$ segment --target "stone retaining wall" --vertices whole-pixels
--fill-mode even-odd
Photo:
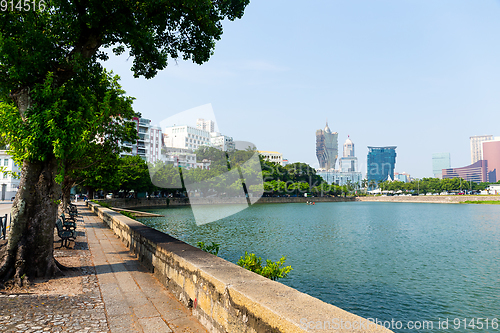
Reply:
[[[97,200],[107,203],[113,207],[130,208],[130,209],[144,207],[186,206],[191,204],[205,204],[209,205],[226,204],[241,204],[241,198],[189,198],[191,199],[183,198],[153,198],[149,199],[145,198],[131,199],[124,199],[105,199]],[[315,197],[311,198],[301,197],[262,197],[257,202],[258,204],[275,203],[306,203],[307,201],[322,202],[356,201],[354,197],[349,197],[345,198],[341,197]]]
[[[356,198],[356,201],[366,201],[389,202],[397,202],[420,203],[455,203],[455,204],[467,201],[500,201],[500,196],[496,195],[475,196],[463,195],[450,195],[446,196],[436,195],[424,196],[376,196],[360,197]]]
[[[184,303],[210,332],[245,333],[272,332],[344,332],[370,332],[391,332],[391,331],[355,315],[286,286],[258,275],[218,257],[214,256],[111,210],[100,206],[92,202],[88,202],[88,206],[115,232],[145,266],[149,268],[162,283],[180,300]]]

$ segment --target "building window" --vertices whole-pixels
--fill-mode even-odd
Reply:
[[[4,166],[8,166],[8,163],[9,159],[5,159],[4,162]]]

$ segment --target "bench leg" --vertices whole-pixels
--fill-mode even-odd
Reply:
[[[62,237],[61,240],[61,246],[60,246],[55,249],[61,249],[62,248],[64,243],[64,239]]]

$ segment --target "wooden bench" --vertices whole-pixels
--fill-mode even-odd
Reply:
[[[64,247],[69,248],[69,241],[71,240],[75,241],[76,239],[76,232],[73,228],[73,230],[65,228],[60,218],[56,222],[56,227],[58,235],[61,239],[61,244],[60,248]]]

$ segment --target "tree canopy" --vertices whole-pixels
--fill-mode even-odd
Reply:
[[[51,276],[59,271],[59,266],[53,257],[53,232],[63,180],[89,152],[89,146],[101,139],[118,143],[117,137],[126,138],[133,128],[125,121],[133,112],[130,98],[126,97],[113,76],[104,70],[103,64],[109,57],[108,50],[118,55],[127,51],[133,60],[131,69],[136,77],[152,78],[173,59],[189,59],[198,64],[206,62],[212,54],[217,40],[221,39],[223,19],[240,19],[249,0],[180,1],[176,0],[141,1],[80,0],[74,1],[50,0],[43,6],[34,6],[27,10],[12,9],[0,12],[0,133],[2,142],[9,145],[11,153],[18,162],[23,161],[21,183],[12,208],[12,227],[6,254],[0,263],[0,282],[13,276],[17,284],[21,285],[28,280],[21,277]]]

